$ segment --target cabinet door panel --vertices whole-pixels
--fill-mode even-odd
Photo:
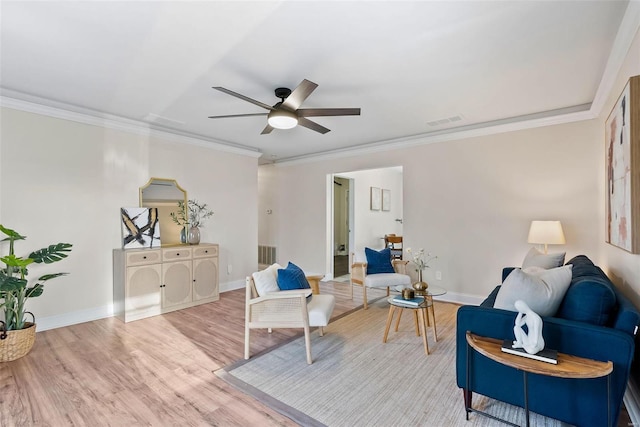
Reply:
[[[193,297],[194,301],[202,299],[214,297],[218,295],[218,258],[202,258],[193,261],[194,269],[194,276]]]
[[[161,264],[151,265],[127,268],[126,272],[127,278],[125,308],[128,317],[139,318],[156,315],[161,313],[161,295],[160,291],[161,279]]]
[[[191,283],[191,261],[183,261],[181,262],[173,262],[163,264],[163,285],[162,290],[163,302],[162,307],[165,308],[185,303],[192,302]]]

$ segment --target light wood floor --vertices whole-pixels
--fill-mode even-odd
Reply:
[[[0,426],[208,426],[295,426],[294,422],[238,391],[216,376],[213,372],[243,357],[244,329],[244,289],[222,293],[220,301],[125,324],[114,318],[100,320],[38,333],[34,347],[28,355],[16,361],[0,364]],[[335,294],[337,302],[334,317],[362,304],[361,288],[354,289],[354,300],[349,300],[349,283],[322,282],[320,292]],[[275,330],[272,334],[262,331],[252,332],[251,351],[253,355],[299,334],[299,330]],[[436,303],[436,318],[455,318],[456,304]],[[369,299],[384,295],[383,291],[369,290]]]
[[[114,318],[105,319],[37,333],[36,344],[28,355],[16,361],[0,364],[0,426],[151,426],[255,425],[266,426],[291,426],[296,424],[249,397],[239,392],[217,377],[213,372],[243,357],[245,289],[222,293],[220,301],[125,324]],[[362,304],[361,289],[354,290],[354,300],[349,300],[349,283],[321,282],[321,293],[334,293],[337,300],[334,317]],[[279,329],[270,334],[265,331],[252,331],[251,355],[298,335],[300,330]],[[371,299],[383,292],[368,292]]]

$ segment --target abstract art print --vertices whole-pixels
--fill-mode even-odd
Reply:
[[[631,78],[620,95],[605,123],[606,159],[606,242],[632,253],[640,253],[640,193],[640,137],[640,75]]]
[[[158,221],[158,208],[136,207],[134,208],[121,208],[122,238],[124,249],[137,248],[151,248],[160,246],[160,229]]]

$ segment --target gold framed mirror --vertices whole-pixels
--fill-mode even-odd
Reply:
[[[158,178],[152,177],[146,184],[139,189],[139,199],[140,207],[154,207],[158,209],[158,216],[160,227],[160,239],[163,246],[170,245],[181,244],[181,236],[182,226],[178,225],[172,220],[171,213],[178,211],[178,202],[182,201],[186,204],[188,199],[186,191],[174,179]]]

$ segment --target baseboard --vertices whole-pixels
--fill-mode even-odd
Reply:
[[[636,426],[640,425],[640,391],[637,385],[633,380],[629,380],[627,388],[623,400],[625,406],[629,415],[630,420],[632,426]]]
[[[40,317],[36,319],[37,327],[37,333],[48,330],[72,325],[101,319],[114,316],[113,304],[109,304],[104,306],[94,308],[75,311],[63,314],[44,317]],[[246,285],[244,280],[235,280],[237,281],[227,282],[220,285],[220,293],[242,288]]]
[[[481,297],[474,295],[465,294],[453,292],[448,291],[447,293],[441,296],[435,297],[436,301],[442,301],[455,303],[465,305],[478,305],[484,301],[485,297]]]
[[[47,330],[97,320],[113,316],[114,312],[112,303],[105,306],[81,310],[63,314],[37,318],[36,320],[37,328],[37,332],[41,332]]]
[[[229,282],[224,283],[220,285],[220,291],[221,293],[229,291],[236,290],[242,288],[244,288],[246,284],[245,279],[239,279],[241,280],[237,280]]]

